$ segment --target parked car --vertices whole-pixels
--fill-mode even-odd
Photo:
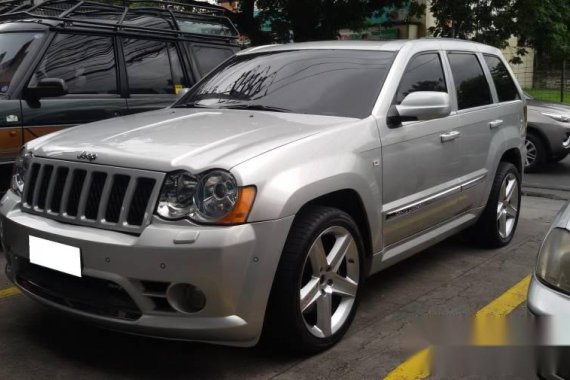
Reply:
[[[524,168],[528,171],[540,171],[546,164],[560,161],[566,158],[570,152],[570,106],[563,104],[543,101],[534,99],[530,95],[525,94],[528,107],[528,125],[526,142],[527,154]]]
[[[189,87],[205,74],[237,51],[237,31],[221,7],[190,1],[186,4],[152,1],[127,1],[130,8],[87,2],[51,0],[35,6],[23,5],[15,8],[15,2],[9,2],[11,12],[0,16],[0,166],[11,166],[23,144],[37,137],[68,127],[118,116],[162,108],[174,103],[180,90]]]
[[[570,367],[567,359],[569,351],[570,341],[568,334],[568,320],[570,313],[570,202],[559,212],[543,242],[539,252],[536,269],[529,288],[527,305],[531,316],[537,321],[540,351],[539,362],[539,373],[542,379],[566,379],[570,373]]]
[[[326,349],[339,341],[353,321],[365,278],[473,225],[479,241],[493,247],[505,246],[513,238],[519,216],[525,128],[523,94],[498,49],[466,41],[430,39],[386,42],[346,41],[293,44],[253,48],[232,58],[197,83],[177,104],[167,109],[95,123],[53,134],[28,143],[18,159],[11,191],[3,198],[0,213],[8,276],[26,294],[43,303],[110,328],[138,334],[246,346],[256,345],[262,333],[284,346],[310,352]]]

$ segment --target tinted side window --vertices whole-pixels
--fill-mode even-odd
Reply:
[[[459,109],[465,109],[490,104],[492,103],[492,99],[490,89],[482,68],[476,55],[467,53],[449,53],[448,55],[456,89]]]
[[[174,94],[184,86],[182,69],[174,46],[163,41],[135,39],[124,39],[124,51],[130,94]]]
[[[210,46],[200,46],[194,45],[192,48],[198,67],[199,71],[201,75],[205,75],[216,67],[228,58],[234,55],[234,53],[231,49],[214,47]]]
[[[30,82],[30,86],[36,86],[39,80],[46,78],[59,78],[65,80],[70,94],[117,94],[117,88],[116,70],[113,40],[109,37],[82,35],[58,34],[34,73]]]
[[[490,71],[497,91],[498,97],[501,102],[521,99],[516,86],[506,67],[498,57],[486,55],[484,57],[487,65]]]
[[[413,57],[410,61],[402,78],[396,97],[396,103],[400,104],[405,97],[412,92],[423,91],[447,92],[444,74],[440,58],[437,53],[430,53],[428,54],[423,54]]]

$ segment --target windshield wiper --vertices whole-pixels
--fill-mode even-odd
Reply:
[[[232,109],[255,110],[261,111],[282,112],[292,112],[292,111],[288,109],[258,104],[235,104],[233,105],[225,105],[220,108]]]

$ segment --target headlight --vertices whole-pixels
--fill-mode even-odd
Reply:
[[[570,122],[570,117],[567,115],[560,114],[556,113],[546,112],[541,112],[541,114],[548,117],[553,119],[557,121],[567,123],[565,122]]]
[[[254,186],[238,187],[237,182],[231,173],[223,170],[214,170],[195,176],[187,172],[175,172],[167,175],[162,189],[157,208],[157,213],[162,217],[169,220],[188,218],[200,223],[219,224],[236,224],[245,223],[254,201],[256,190]]]
[[[23,195],[25,182],[25,178],[28,168],[29,170],[31,160],[33,156],[31,152],[29,152],[24,146],[21,150],[14,164],[11,182],[11,190],[17,194],[21,196]]]
[[[197,183],[197,179],[187,172],[176,172],[168,175],[163,185],[157,209],[157,213],[161,216],[167,219],[180,219],[189,215],[193,209],[193,199]]]
[[[536,272],[537,276],[550,285],[563,291],[570,293],[570,232],[560,228],[556,228],[551,231],[547,237],[541,249],[539,254]]]

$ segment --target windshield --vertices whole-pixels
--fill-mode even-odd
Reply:
[[[25,32],[23,33],[4,33],[0,34],[0,95],[3,95],[8,92],[13,78],[20,67],[25,58],[34,50],[37,45],[37,41],[43,37],[43,33],[35,33]]]
[[[364,118],[370,115],[394,56],[393,52],[349,50],[296,50],[279,52],[243,55],[234,57],[213,72],[191,89],[189,93],[177,103],[177,107],[236,108],[310,114]]]

